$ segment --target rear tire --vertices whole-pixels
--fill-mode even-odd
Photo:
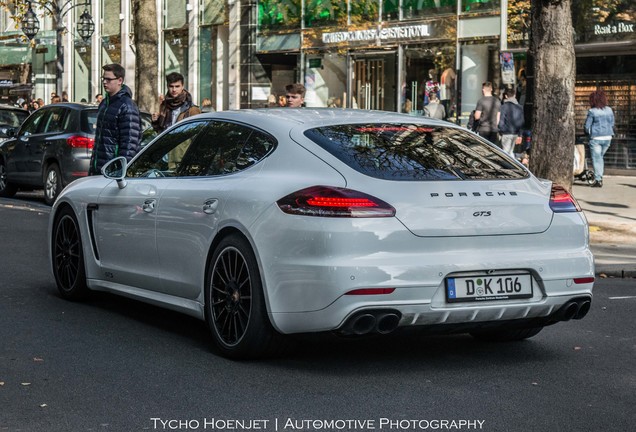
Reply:
[[[86,276],[83,252],[80,231],[77,219],[71,209],[67,207],[59,211],[55,218],[52,236],[52,266],[57,286],[60,293],[63,298],[71,300],[79,300],[85,298],[89,292],[86,282]]]
[[[44,200],[47,205],[52,205],[59,194],[63,188],[60,170],[56,163],[52,163],[47,166],[44,177]]]
[[[277,351],[281,336],[273,327],[269,319],[266,308],[261,278],[255,256],[248,241],[238,234],[233,234],[221,240],[209,261],[205,292],[205,308],[206,322],[213,336],[216,346],[223,356],[235,359],[245,359],[256,358],[271,354]]]
[[[15,195],[18,189],[17,187],[9,182],[6,168],[2,160],[0,160],[0,197],[11,197]]]
[[[505,342],[518,341],[530,338],[538,334],[544,327],[532,327],[530,328],[522,328],[518,329],[500,328],[474,331],[469,334],[475,338],[482,341],[493,342]]]

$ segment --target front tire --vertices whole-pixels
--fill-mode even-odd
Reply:
[[[44,176],[44,200],[47,205],[52,205],[59,194],[63,188],[60,170],[57,164],[53,163],[48,165]]]
[[[221,240],[215,250],[208,265],[209,270],[205,290],[205,304],[206,320],[217,347],[224,356],[235,359],[247,359],[260,357],[273,352],[280,336],[273,328],[267,314],[261,279],[256,259],[249,243],[241,235],[233,234]]]
[[[17,187],[9,182],[6,168],[2,160],[0,160],[0,197],[13,197],[16,193],[18,189]]]
[[[89,291],[87,287],[83,252],[79,225],[73,212],[70,208],[66,207],[59,212],[55,219],[52,242],[52,266],[57,286],[62,297],[71,300],[77,300],[85,298]]]

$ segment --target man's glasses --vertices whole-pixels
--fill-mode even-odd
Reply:
[[[101,77],[101,80],[105,82],[109,82],[115,80],[119,79],[116,77],[112,78],[106,77]]]

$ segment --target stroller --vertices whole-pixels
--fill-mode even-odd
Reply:
[[[586,155],[585,151],[586,145],[577,140],[575,144],[574,155],[574,165],[573,170],[574,180],[585,182],[589,185],[591,185],[595,183],[594,171],[588,168]]]

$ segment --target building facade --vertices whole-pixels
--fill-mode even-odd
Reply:
[[[437,90],[451,121],[464,123],[481,95],[481,82],[492,81],[496,87],[515,86],[521,103],[532,104],[531,86],[525,86],[532,73],[526,69],[531,28],[530,23],[530,0],[155,0],[160,43],[156,69],[160,78],[175,70],[181,72],[196,102],[209,97],[215,108],[221,110],[267,106],[270,97],[284,95],[286,83],[301,82],[307,87],[306,104],[311,107],[333,106],[404,112],[420,116],[430,90]],[[577,62],[576,93],[576,133],[581,140],[589,93],[598,86],[606,89],[617,118],[615,143],[606,157],[609,167],[630,168],[636,163],[636,0],[589,0],[572,2]],[[100,66],[115,61],[127,67],[129,77],[134,77],[135,53],[130,0],[101,0],[88,6],[96,24],[94,36],[87,43],[70,31],[64,33],[65,63],[63,85],[71,100],[91,100],[101,91]],[[46,100],[55,87],[55,33],[51,19],[41,15],[41,30],[32,47],[23,41],[6,11],[0,14],[5,31],[0,37],[1,62],[0,69],[0,89],[5,98],[23,91]],[[71,30],[85,6],[79,6],[63,18],[66,28]],[[160,79],[156,94],[165,93],[165,82]],[[85,1],[57,0],[80,5]],[[133,78],[126,81],[134,89]]]

